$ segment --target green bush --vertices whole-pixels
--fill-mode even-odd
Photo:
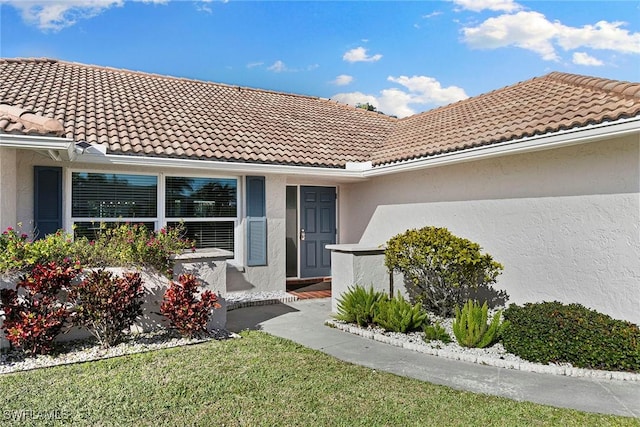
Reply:
[[[488,307],[486,302],[481,306],[476,302],[472,300],[468,300],[461,311],[456,305],[455,312],[456,317],[453,323],[453,331],[457,341],[461,346],[473,348],[484,348],[493,344],[499,338],[501,331],[506,324],[501,325],[500,320],[501,312],[497,312],[493,317],[490,324],[487,323],[488,317]]]
[[[496,281],[503,268],[501,264],[495,262],[489,254],[481,254],[479,245],[468,240],[451,234],[446,228],[427,227],[420,229],[412,229],[391,238],[386,244],[385,263],[390,272],[402,272],[413,300],[420,302],[426,310],[447,317],[452,316],[455,305],[462,305],[471,290],[476,290],[479,286],[488,287]]]
[[[351,323],[356,323],[361,326],[367,326],[373,323],[376,307],[378,302],[388,298],[383,293],[374,291],[373,288],[366,289],[358,285],[348,288],[347,292],[343,293],[337,301],[337,310],[336,319]]]
[[[424,341],[429,342],[435,340],[439,340],[446,344],[450,343],[451,339],[450,335],[446,332],[445,328],[438,322],[433,325],[425,325],[423,329],[424,335]]]
[[[155,232],[146,228],[143,224],[121,223],[112,228],[102,223],[95,241],[82,237],[74,238],[61,230],[37,240],[31,240],[28,235],[9,227],[0,236],[0,274],[4,273],[25,271],[38,264],[53,262],[79,261],[83,267],[94,267],[101,268],[109,266],[125,267],[142,266],[151,267],[171,277],[172,264],[171,255],[179,253],[186,249],[193,248],[193,242],[181,237],[184,233],[184,227],[180,226]]]
[[[136,224],[123,223],[109,227],[105,224],[101,224],[96,240],[90,240],[83,238],[78,239],[74,249],[84,265],[91,267],[124,266],[142,266],[151,267],[172,277],[172,266],[171,255],[178,253],[189,248],[193,248],[193,242],[181,237],[184,233],[184,227],[164,228],[157,232],[147,229],[144,224]]]
[[[502,341],[506,350],[527,360],[540,363],[569,363],[577,367],[595,369],[627,371],[640,371],[640,327],[629,322],[614,319],[606,315],[577,304],[564,305],[559,302],[544,302],[542,303],[528,303],[523,306],[511,305],[504,311],[504,316],[510,323],[502,333]]]
[[[373,322],[386,330],[396,332],[404,333],[420,329],[424,324],[428,322],[427,314],[418,302],[413,306],[398,292],[397,296],[391,299],[381,299],[374,310],[374,315]]]
[[[5,273],[29,270],[39,264],[43,265],[50,262],[63,263],[76,258],[73,250],[74,244],[72,236],[60,230],[55,233],[46,236],[42,239],[36,240],[30,240],[28,235],[9,226],[0,236],[0,274]]]

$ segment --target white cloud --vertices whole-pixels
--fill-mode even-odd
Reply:
[[[451,86],[443,88],[437,80],[431,77],[423,76],[415,76],[409,77],[405,76],[395,77],[389,76],[387,80],[401,85],[408,89],[412,94],[414,102],[425,104],[446,105],[469,97],[462,88],[455,86]]]
[[[582,47],[589,47],[593,49],[610,50],[625,53],[640,53],[640,32],[632,33],[622,28],[625,24],[624,22],[614,22],[600,21],[593,25],[586,25],[580,28],[570,27],[558,24],[558,43],[564,50],[571,50]]]
[[[287,67],[283,61],[279,60],[276,61],[276,62],[267,68],[267,70],[272,71],[278,73],[282,72],[289,71]]]
[[[443,14],[442,13],[441,11],[435,11],[433,12],[422,16],[423,19],[429,19]]]
[[[476,27],[468,27],[463,29],[464,41],[473,48],[488,49],[494,49],[502,47],[513,46],[532,51],[538,54],[545,60],[561,60],[556,49],[556,44],[566,51],[581,48],[611,50],[623,53],[640,53],[640,33],[632,33],[620,27],[626,24],[619,22],[612,22],[601,21],[593,25],[586,25],[582,27],[569,27],[558,21],[551,22],[543,14],[533,11],[521,11],[514,14],[506,14],[488,19]]]
[[[122,7],[126,0],[36,0],[32,1],[28,0],[0,0],[0,4],[5,4],[13,7],[19,11],[23,20],[28,24],[35,26],[43,31],[59,31],[67,27],[72,26],[81,20],[88,19],[96,16],[113,7]],[[132,0],[139,2],[151,4],[166,4],[171,0]]]
[[[353,77],[349,75],[342,74],[342,75],[337,76],[335,80],[332,81],[333,84],[340,86],[348,85],[349,84],[353,81]]]
[[[377,54],[370,56],[367,55],[367,50],[363,47],[357,47],[346,52],[343,56],[343,60],[350,62],[376,62],[382,58],[382,54]]]
[[[506,12],[513,12],[522,9],[522,6],[511,0],[450,0],[462,9],[478,12],[485,10],[501,11]]]
[[[602,66],[604,62],[584,52],[574,52],[572,59],[573,63],[578,65],[593,66]]]
[[[411,77],[403,76],[397,77],[389,76],[387,80],[402,86],[407,90],[396,88],[388,88],[381,91],[378,96],[367,94],[361,92],[341,93],[334,95],[331,99],[351,105],[355,105],[359,103],[368,103],[375,106],[378,110],[386,114],[404,117],[438,106],[444,105],[464,99],[468,97],[463,89],[456,86],[451,86],[444,88],[435,78],[424,76],[415,76]]]
[[[265,62],[251,62],[253,63],[248,63],[246,67],[250,69],[252,68],[259,67],[265,64],[263,63]]]
[[[548,21],[545,16],[537,12],[519,12],[511,15],[503,15],[488,19],[478,26],[463,29],[464,39],[471,47],[491,49],[509,46],[514,46],[533,51],[539,54],[546,60],[559,60],[551,41],[556,31],[555,24]]]

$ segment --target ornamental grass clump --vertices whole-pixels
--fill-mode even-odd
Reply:
[[[191,338],[206,335],[207,331],[207,324],[211,311],[221,307],[215,294],[209,290],[204,291],[198,296],[198,289],[200,285],[196,277],[190,274],[183,274],[178,277],[178,281],[171,281],[169,287],[164,294],[163,301],[160,308],[161,313],[170,321],[171,327],[177,330],[184,337]]]
[[[427,312],[424,311],[419,303],[412,305],[398,292],[397,296],[391,299],[383,299],[379,300],[374,308],[374,315],[373,322],[388,331],[404,333],[418,330],[422,328],[424,324],[429,322]]]
[[[425,227],[421,229],[413,229],[393,237],[387,242],[385,252],[385,264],[389,271],[403,274],[407,288],[413,300],[422,304],[425,310],[444,317],[449,317],[453,314],[455,305],[462,305],[470,292],[482,287],[490,288],[504,267],[487,254],[481,254],[479,245],[466,239],[455,236],[445,228]]]
[[[114,346],[121,341],[126,333],[142,313],[144,289],[140,274],[131,272],[124,273],[123,277],[119,277],[107,270],[101,269],[90,272],[87,278],[72,288],[69,294],[69,300],[75,305],[70,317],[75,325],[83,326],[96,338],[103,348]]]
[[[355,323],[361,326],[368,326],[374,322],[375,311],[379,302],[388,298],[387,296],[380,292],[374,291],[372,287],[367,290],[359,284],[348,288],[347,292],[343,293],[337,301],[337,313],[334,318],[350,323]]]
[[[423,329],[424,337],[424,341],[428,342],[438,340],[446,344],[450,343],[452,341],[450,336],[447,332],[445,328],[439,323],[441,322],[437,322],[433,325],[425,325]]]
[[[503,328],[507,325],[507,321],[502,325],[500,321],[501,311],[498,311],[493,317],[490,324],[487,323],[488,317],[488,307],[486,302],[481,306],[476,302],[472,300],[468,300],[461,310],[457,306],[455,309],[455,319],[453,323],[453,331],[457,341],[462,347],[477,348],[484,348],[489,346],[497,341]]]
[[[68,304],[59,297],[65,292],[72,287],[72,282],[80,270],[79,264],[51,262],[43,265],[38,264],[18,282],[15,289],[0,289],[0,307],[4,314],[3,330],[7,339],[17,348],[28,354],[46,354],[51,352],[54,340],[62,331],[66,324],[69,314]]]

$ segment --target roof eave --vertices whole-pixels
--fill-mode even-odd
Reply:
[[[56,161],[72,161],[75,157],[75,145],[73,140],[62,137],[58,137],[39,135],[9,134],[4,133],[0,133],[0,147],[9,148],[32,150],[44,153]]]
[[[340,168],[272,164],[262,164],[226,161],[216,161],[196,159],[182,159],[159,157],[151,157],[104,154],[93,152],[76,155],[76,162],[125,166],[133,167],[173,169],[187,169],[191,171],[210,172],[214,170],[218,172],[227,172],[232,174],[249,175],[253,174],[262,175],[274,174],[331,179],[337,182],[352,182],[364,179],[361,170],[347,170]]]
[[[613,137],[619,137],[640,132],[640,115],[636,117],[560,131],[552,133],[516,139],[500,143],[483,146],[400,162],[376,166],[363,172],[364,177],[372,177],[415,170],[430,168],[509,155],[519,154],[568,146],[592,142]]]

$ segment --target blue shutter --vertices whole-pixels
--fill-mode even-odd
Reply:
[[[62,205],[62,167],[52,167],[34,166],[34,222],[36,238],[42,238],[49,234],[55,233],[58,230],[63,228]]]
[[[246,196],[247,216],[246,221],[247,229],[246,238],[247,266],[262,266],[267,265],[267,231],[265,178],[261,176],[246,176]]]

